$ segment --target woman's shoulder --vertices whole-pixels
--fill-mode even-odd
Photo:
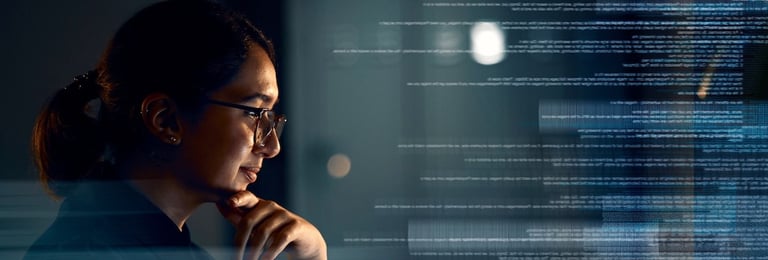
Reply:
[[[126,245],[130,237],[122,237],[121,235],[108,230],[106,221],[95,218],[87,218],[67,217],[59,216],[52,224],[33,244],[29,249],[24,259],[26,260],[41,259],[121,259],[119,249],[121,244]]]
[[[63,201],[60,207],[58,216],[51,225],[36,241],[29,249],[25,258],[26,260],[51,259],[212,259],[209,255],[190,241],[188,233],[180,233],[174,223],[158,209],[129,187],[112,183],[97,187],[84,187]]]

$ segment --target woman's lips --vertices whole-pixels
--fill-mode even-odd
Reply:
[[[249,167],[240,167],[240,169],[244,174],[249,183],[252,183],[256,181],[258,173],[260,169],[261,168]]]

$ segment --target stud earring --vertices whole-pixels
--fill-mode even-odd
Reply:
[[[171,144],[177,144],[178,140],[178,138],[174,136],[169,136],[168,139],[169,140]]]

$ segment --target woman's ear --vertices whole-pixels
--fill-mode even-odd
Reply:
[[[150,94],[144,98],[141,104],[140,111],[143,123],[147,130],[161,142],[173,145],[177,145],[181,143],[183,132],[181,121],[176,103],[170,97],[163,93],[156,93]]]

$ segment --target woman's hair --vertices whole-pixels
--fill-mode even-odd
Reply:
[[[199,111],[205,95],[225,85],[232,80],[247,57],[250,48],[263,48],[275,65],[274,50],[269,40],[243,16],[210,1],[196,0],[172,0],[152,5],[140,11],[122,25],[111,40],[95,70],[76,78],[72,84],[56,92],[37,118],[32,139],[33,155],[43,184],[52,196],[66,197],[73,184],[83,180],[109,179],[117,178],[115,171],[110,169],[114,157],[119,162],[120,158],[136,151],[139,144],[145,141],[148,133],[141,122],[140,109],[142,100],[150,93],[162,92],[174,100],[180,111],[193,115]],[[99,108],[98,114],[90,111]]]

